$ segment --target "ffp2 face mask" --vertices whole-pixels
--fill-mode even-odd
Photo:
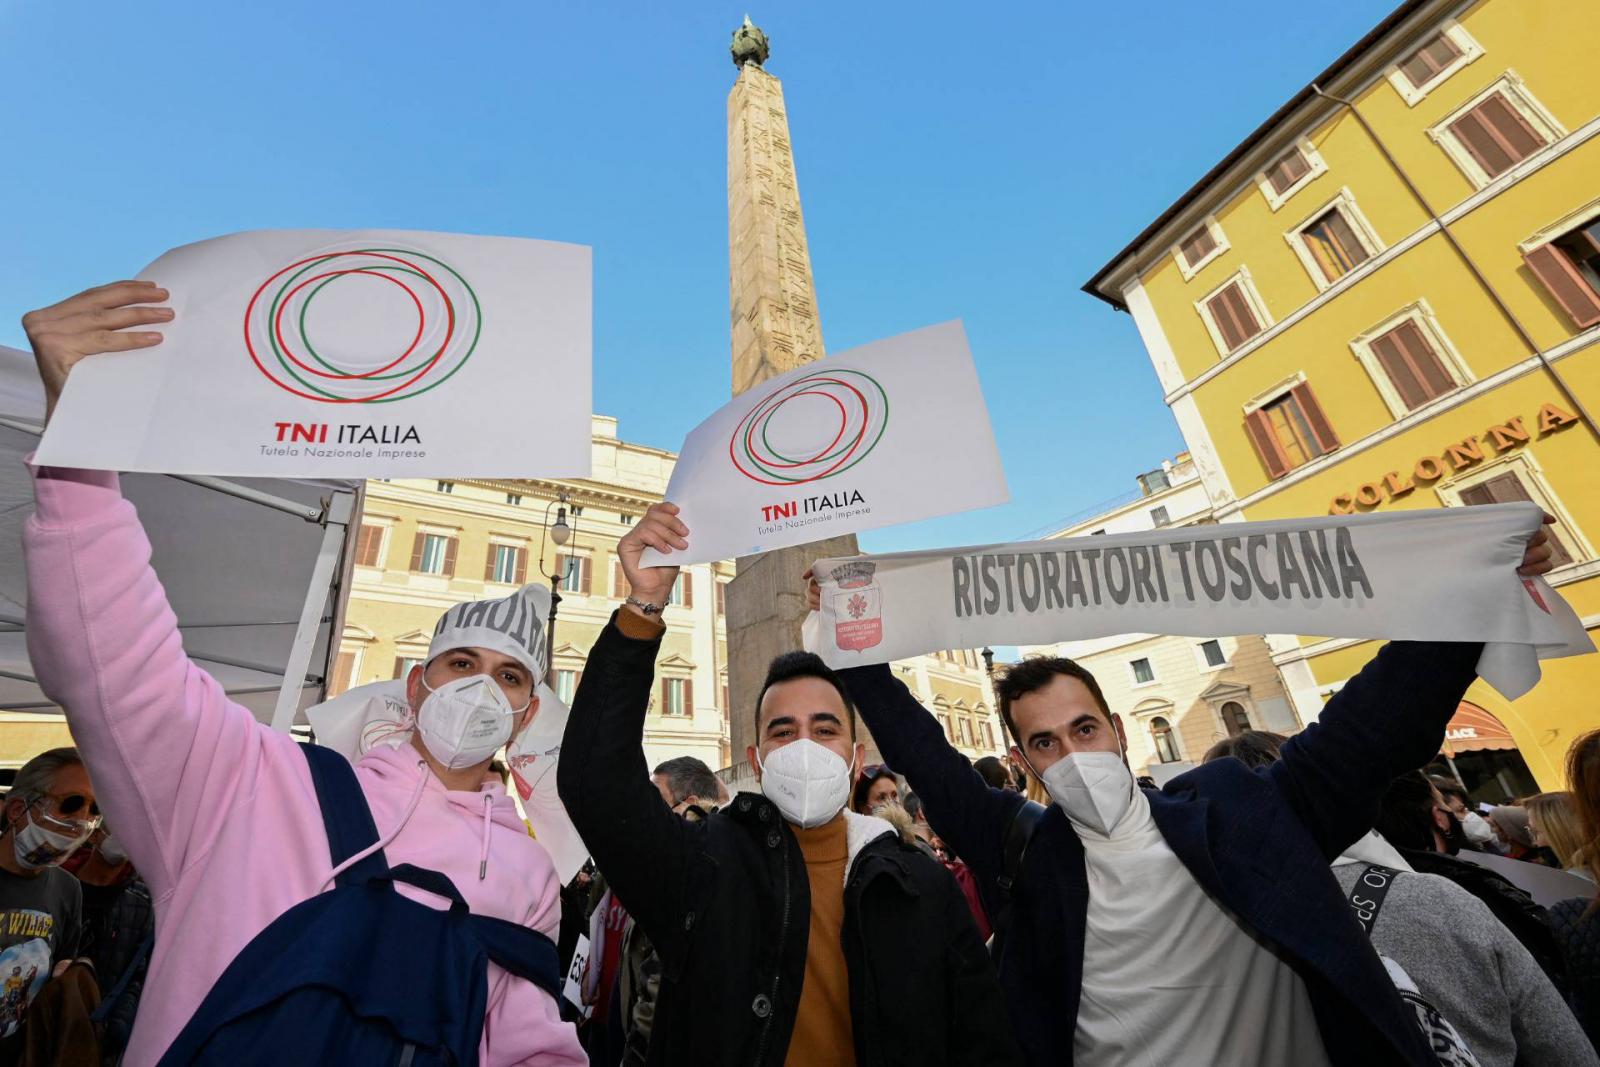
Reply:
[[[428,693],[417,715],[417,729],[429,753],[449,770],[469,767],[490,759],[512,736],[516,717],[526,711],[528,704],[519,710],[512,708],[499,684],[487,675],[480,674],[454,679],[435,689],[422,682]]]
[[[1134,779],[1120,752],[1095,751],[1068,754],[1038,774],[1050,796],[1075,825],[1105,836],[1109,835],[1132,805],[1135,786]]]
[[[849,795],[853,767],[828,748],[808,738],[802,738],[772,750],[764,759],[757,759],[762,771],[761,792],[775,804],[786,820],[804,828],[814,828],[830,821],[843,807]]]

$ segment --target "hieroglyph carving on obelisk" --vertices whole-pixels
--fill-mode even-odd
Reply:
[[[761,381],[825,356],[781,83],[753,61],[744,62],[728,101],[728,179],[733,392],[735,396]]]

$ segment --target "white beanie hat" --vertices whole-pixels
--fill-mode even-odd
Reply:
[[[530,584],[503,598],[468,602],[451,607],[439,620],[428,649],[428,661],[452,649],[477,647],[489,649],[514,658],[529,670],[536,685],[544,678],[546,663],[546,642],[545,623],[551,604],[550,591],[542,585]]]

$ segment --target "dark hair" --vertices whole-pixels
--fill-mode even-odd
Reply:
[[[667,780],[667,789],[674,806],[682,803],[691,795],[715,804],[718,793],[717,779],[709,767],[700,760],[691,756],[681,756],[661,762],[652,772],[652,776],[664,776]]]
[[[760,736],[761,707],[768,690],[776,685],[802,678],[818,678],[830,684],[838,693],[846,709],[850,733],[853,740],[856,735],[856,709],[840,676],[825,664],[820,657],[813,653],[802,651],[791,651],[775,657],[770,663],[766,677],[755,703],[754,717],[758,744]]]
[[[914,821],[922,810],[923,804],[921,798],[913,791],[907,790],[901,796],[901,804]]]
[[[1374,829],[1397,848],[1434,852],[1435,848],[1433,812],[1435,808],[1433,786],[1421,770],[1404,773],[1391,782],[1380,803],[1380,809]]]
[[[985,756],[978,759],[974,764],[974,768],[991,788],[1006,789],[1014,784],[1011,774],[1005,765],[996,756]]]
[[[995,678],[995,684],[1001,717],[1014,740],[1020,748],[1024,743],[1017,731],[1012,712],[1012,703],[1021,697],[1046,687],[1059,675],[1077,679],[1087,688],[1109,723],[1111,712],[1098,683],[1091,672],[1074,661],[1063,657],[1039,657],[1026,659],[1011,665]]]
[[[1450,778],[1439,775],[1428,775],[1429,782],[1443,795],[1448,798],[1453,796],[1458,798],[1465,804],[1469,804],[1469,798],[1467,793],[1460,783]]]
[[[1252,770],[1271,765],[1279,760],[1281,747],[1289,740],[1286,736],[1274,732],[1250,729],[1217,742],[1203,756],[1202,763],[1208,763],[1221,758],[1232,757],[1239,760]]]
[[[898,777],[887,764],[868,765],[853,787],[850,808],[859,814],[870,814],[867,804],[867,797],[874,783],[886,777],[895,781],[897,790],[899,785]]]

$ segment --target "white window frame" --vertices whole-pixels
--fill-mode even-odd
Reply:
[[[661,715],[681,719],[693,718],[694,708],[689,705],[687,688],[690,681],[690,676],[686,674],[669,674],[663,678],[663,682],[677,684],[683,705],[681,710],[676,712],[671,710],[664,694],[672,690],[672,686],[668,685],[663,694],[663,703]]]
[[[1597,197],[1533,234],[1518,245],[1519,251],[1524,254],[1566,235],[1579,228],[1587,226],[1600,218],[1600,197]]]
[[[491,550],[503,547],[527,552],[527,545],[525,541],[508,536],[491,534],[488,540],[489,546]],[[501,582],[491,577],[486,584],[495,585],[509,585],[514,583]]]
[[[1299,258],[1319,292],[1324,292],[1358,272],[1385,249],[1376,232],[1359,209],[1349,188],[1345,186],[1334,196],[1301,219],[1284,237]],[[1316,261],[1303,237],[1303,231],[1331,210],[1338,210],[1347,222],[1368,255],[1368,259],[1337,278],[1329,280],[1323,276],[1322,269]]]
[[[566,546],[557,550],[563,560],[564,564],[558,583],[558,590],[564,596],[583,596],[581,576],[584,567],[589,568],[590,586],[591,591],[588,595],[593,596],[594,576],[594,554],[592,550],[585,548],[574,550]],[[570,560],[583,560],[582,564],[578,570],[579,580],[575,589],[568,589],[567,584],[571,571]]]
[[[1149,750],[1148,764],[1163,765],[1153,737],[1152,723],[1155,718],[1163,718],[1168,722],[1176,756],[1175,764],[1188,761],[1187,746],[1181,730],[1176,709],[1169,703],[1140,710],[1136,708],[1133,714],[1141,744]]]
[[[1265,304],[1255,287],[1248,266],[1242,265],[1237,270],[1195,302],[1194,306],[1222,358],[1239,354],[1256,342],[1275,325],[1275,321],[1268,312]],[[1247,302],[1258,318],[1261,330],[1234,349],[1229,349],[1225,340],[1209,312],[1208,302],[1230,284],[1238,281]]]
[[[454,535],[449,533],[433,530],[423,529],[424,542],[422,554],[418,561],[418,574],[433,577],[445,578],[450,576],[445,574],[442,568],[444,563],[448,558],[448,543]],[[439,538],[443,546],[439,559],[440,570],[427,570],[429,538]]]
[[[1409,107],[1414,107],[1457,72],[1483,55],[1485,49],[1453,18],[1440,23],[1437,30],[1455,45],[1460,55],[1421,87],[1414,87],[1400,67],[1401,62],[1413,54],[1426,41],[1434,37],[1432,32],[1412,43],[1413,47],[1401,54],[1385,72],[1387,78],[1396,91]]]
[[[1477,190],[1501,180],[1515,180],[1521,172],[1567,135],[1567,131],[1551,112],[1529,92],[1521,76],[1514,70],[1509,69],[1495,81],[1427,129],[1427,136],[1438,145],[1463,173]],[[1465,114],[1496,93],[1503,94],[1512,107],[1537,131],[1547,138],[1547,144],[1499,176],[1491,177],[1450,130],[1451,125]]]
[[[1327,171],[1327,165],[1309,138],[1302,135],[1282,151],[1276,153],[1255,176],[1255,181],[1272,211],[1276,212],[1297,193]],[[1292,148],[1297,148],[1309,166],[1309,171],[1281,194],[1276,191],[1269,178],[1267,171],[1269,167],[1288,152]]]
[[[1148,655],[1142,655],[1129,660],[1128,665],[1132,682],[1131,688],[1140,689],[1160,684],[1161,678],[1156,669],[1153,659]],[[1141,660],[1145,661],[1150,666],[1151,676],[1150,681],[1139,681],[1134,665]]]
[[[338,650],[339,654],[352,653],[352,663],[346,692],[361,685],[359,677],[364,657],[364,653],[369,642],[354,642],[346,638],[342,639]],[[325,691],[328,683],[332,680],[331,676],[324,681]],[[336,670],[337,662],[337,657],[331,665]]]
[[[1170,251],[1183,277],[1187,281],[1192,279],[1211,262],[1230,249],[1230,244],[1214,215],[1207,215],[1198,225],[1188,228],[1173,245]],[[1182,251],[1182,241],[1202,226],[1208,230],[1215,244],[1214,248],[1198,263],[1192,266],[1187,263]]]
[[[1464,507],[1460,495],[1462,490],[1480,484],[1508,471],[1516,475],[1535,503],[1557,518],[1556,533],[1577,565],[1597,558],[1592,545],[1574,522],[1570,512],[1552,490],[1535,456],[1524,446],[1448,476],[1434,485],[1434,492],[1444,507]]]
[[[1351,350],[1371,379],[1394,418],[1399,419],[1428,407],[1452,394],[1447,392],[1415,409],[1409,409],[1394,384],[1389,378],[1372,346],[1373,341],[1407,321],[1414,322],[1434,349],[1446,371],[1457,389],[1475,380],[1456,346],[1450,341],[1427,300],[1422,298],[1402,308],[1349,341]]]
[[[1232,666],[1232,658],[1227,647],[1223,642],[1222,638],[1214,638],[1195,642],[1193,647],[1198,669],[1202,673],[1214,673]],[[1206,642],[1212,640],[1216,642],[1223,656],[1222,664],[1213,665],[1208,662],[1203,647]]]
[[[556,676],[552,679],[556,684],[551,687],[556,694],[558,700],[570,707],[578,682],[578,676],[581,672],[581,668],[565,665],[557,664],[551,672]],[[562,674],[571,675],[573,679],[573,694],[563,694],[561,690]]]
[[[1307,377],[1303,371],[1296,371],[1295,373],[1269,387],[1246,401],[1242,407],[1242,411],[1245,416],[1283,397],[1295,387],[1307,383]]]

